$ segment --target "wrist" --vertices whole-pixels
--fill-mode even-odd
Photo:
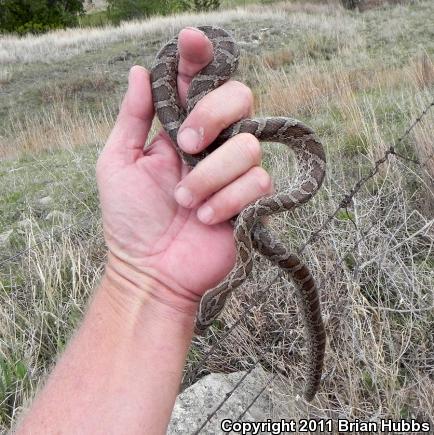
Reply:
[[[167,283],[167,278],[160,276],[158,272],[151,268],[138,268],[114,255],[109,251],[104,277],[104,289],[110,296],[114,304],[121,310],[129,314],[139,315],[144,309],[149,316],[149,312],[161,319],[167,319],[171,321],[188,325],[193,324],[198,304],[198,297],[189,294],[175,283]]]

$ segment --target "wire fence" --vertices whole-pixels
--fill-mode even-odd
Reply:
[[[425,160],[421,162],[411,157],[404,156],[396,151],[396,146],[402,143],[408,136],[411,132],[422,120],[428,112],[434,105],[434,99],[410,125],[400,137],[396,140],[394,145],[390,145],[381,158],[376,161],[373,168],[365,175],[360,178],[349,191],[343,196],[335,210],[327,216],[322,225],[315,231],[311,235],[305,243],[297,250],[298,254],[303,253],[308,246],[316,242],[334,219],[342,209],[346,210],[349,217],[348,207],[356,196],[367,182],[375,177],[379,172],[381,167],[388,161],[390,156],[394,156],[398,158],[416,165],[423,170],[428,160],[434,156],[434,151]],[[206,352],[201,360],[195,364],[193,368],[186,372],[182,386],[182,390],[193,383],[209,358],[214,355],[221,345],[240,324],[245,317],[252,311],[256,304],[256,299],[252,298],[246,305],[245,309],[240,316]],[[242,384],[249,374],[258,366],[265,351],[273,346],[267,346],[260,354],[257,359],[234,386],[232,390],[226,394],[220,403],[206,417],[200,425],[193,433],[198,434],[208,425],[222,407]],[[353,252],[362,241],[367,238],[374,226],[373,224],[368,229],[363,232],[348,249],[341,256],[334,266],[323,279],[319,284],[317,288],[322,288],[329,275],[333,273],[340,268],[345,259],[347,254]],[[243,411],[238,417],[237,422],[242,418],[265,391],[267,387],[276,377],[278,373],[273,373],[269,378],[263,387],[247,405]],[[276,281],[281,274],[279,271],[268,285],[259,292],[267,291]],[[357,227],[356,223],[353,220],[353,224]],[[432,225],[434,220],[429,223]]]
[[[393,156],[401,160],[415,165],[423,171],[426,164],[434,155],[434,151],[422,162],[411,157],[405,156],[397,152],[396,147],[402,143],[422,120],[434,105],[433,99],[397,140],[394,144],[389,146],[382,156],[374,164],[372,169],[365,175],[359,178],[353,186],[340,200],[337,207],[326,217],[320,227],[313,232],[304,244],[299,247],[297,251],[300,255],[310,246],[317,242],[341,210],[346,210],[349,217],[348,208],[366,183],[376,177],[383,165]],[[256,296],[247,301],[241,314],[237,320],[225,330],[222,334],[209,348],[195,365],[185,373],[181,390],[186,388],[197,380],[206,363],[218,350],[225,341],[256,306],[257,300],[261,293],[266,292],[278,279],[284,276],[279,270],[266,286],[259,291]],[[225,394],[222,400],[203,421],[193,433],[198,434],[208,425],[222,407],[230,398],[252,372],[260,363],[265,353],[273,347],[273,342],[261,351],[255,360],[244,374],[234,386],[232,390]],[[28,247],[0,261],[0,267],[32,252],[38,246],[51,240],[55,237],[74,228],[79,228],[90,218],[86,215],[75,222],[45,237]],[[341,254],[339,259],[323,278],[319,284],[320,289],[330,275],[334,273],[342,266],[347,254],[353,252],[369,235],[373,227],[373,224],[357,238],[348,249]],[[257,400],[266,390],[268,386],[276,377],[278,373],[272,373],[261,389],[239,415],[237,419],[243,418]],[[276,341],[280,338],[278,334]],[[356,223],[352,221],[356,228]]]

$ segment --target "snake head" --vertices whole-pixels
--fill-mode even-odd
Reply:
[[[199,322],[197,318],[196,320],[194,330],[194,334],[200,336],[204,336],[207,330],[211,324],[207,325],[205,325]]]
[[[221,292],[218,286],[217,288],[205,293],[200,302],[199,308],[197,314],[195,326],[195,334],[200,335],[204,335],[207,329],[211,326],[214,321],[218,316],[224,307],[225,301],[228,294],[226,287],[225,289],[226,291]]]

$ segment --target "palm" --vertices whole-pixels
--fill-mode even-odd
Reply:
[[[145,275],[150,274],[174,293],[181,288],[188,302],[198,298],[191,298],[192,294],[200,295],[223,279],[233,266],[235,259],[235,247],[231,225],[225,220],[236,214],[249,202],[256,199],[261,190],[253,169],[259,162],[248,153],[246,160],[242,155],[228,160],[228,149],[225,158],[210,155],[203,163],[209,165],[209,179],[202,178],[203,183],[214,181],[204,193],[196,198],[209,198],[215,212],[215,222],[224,222],[207,226],[197,219],[197,208],[183,208],[176,202],[174,191],[179,182],[188,179],[186,167],[182,165],[167,135],[161,133],[155,137],[150,148],[143,152],[143,146],[151,129],[154,114],[150,74],[143,68],[136,66],[130,70],[128,89],[123,101],[116,124],[98,161],[97,174],[104,223],[105,237],[111,254],[123,261],[115,263],[127,268],[132,267]],[[203,145],[211,143],[222,128],[236,121],[252,110],[251,94],[239,84],[231,86],[229,82],[209,94],[208,107],[226,107],[218,116],[210,117],[212,109],[190,113],[186,120],[195,120],[205,133]],[[179,100],[185,108],[188,88],[194,76],[213,60],[213,46],[202,32],[184,28],[178,36],[178,51],[179,55],[177,85]],[[238,163],[222,168],[219,163],[229,160]],[[223,194],[217,202],[216,198],[219,193]],[[219,93],[227,85],[226,90]]]
[[[229,222],[210,226],[202,224],[196,217],[196,209],[188,210],[178,205],[173,196],[174,189],[186,170],[167,138],[162,139],[157,137],[147,153],[139,158],[132,164],[119,167],[107,168],[105,175],[100,182],[101,198],[107,242],[111,251],[120,254],[128,252],[128,261],[141,270],[153,270],[161,279],[173,282],[192,293],[201,295],[204,291],[212,287],[226,275],[233,264],[235,254],[232,230]]]

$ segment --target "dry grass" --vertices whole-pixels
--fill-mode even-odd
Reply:
[[[263,63],[269,68],[273,69],[277,69],[283,66],[291,64],[294,60],[295,56],[293,50],[288,48],[282,48],[275,51],[269,52],[264,54],[262,58]]]
[[[258,105],[262,112],[276,115],[281,112],[294,113],[306,111],[310,113],[315,113],[318,107],[340,103],[344,106],[360,92],[368,92],[377,89],[385,93],[397,88],[404,82],[417,89],[425,88],[432,86],[432,76],[434,72],[431,59],[426,54],[419,56],[404,68],[383,68],[382,65],[373,64],[362,67],[346,67],[337,59],[325,65],[319,65],[311,61],[292,67],[290,74],[281,70],[275,71],[271,70],[276,68],[272,61],[278,66],[285,64],[285,55],[280,50],[274,53],[268,53],[263,63],[256,61],[255,65],[257,78],[261,86],[257,93],[261,95]],[[251,67],[252,61],[250,65],[244,66],[244,70]]]
[[[107,2],[104,0],[95,0],[89,1],[91,0],[86,0],[84,6],[87,12],[88,11],[92,11],[103,10],[107,8]]]
[[[240,9],[240,10],[227,11],[204,14],[186,14],[175,16],[153,18],[149,20],[126,22],[117,27],[108,26],[103,28],[70,29],[50,32],[40,36],[28,36],[24,37],[6,36],[0,37],[0,64],[26,63],[38,61],[47,62],[59,61],[79,54],[89,50],[96,50],[101,47],[118,42],[132,39],[137,40],[154,37],[159,34],[169,38],[175,34],[181,27],[204,24],[213,24],[218,25],[234,20],[252,21],[261,19],[281,20],[277,13],[270,11],[265,11],[261,14]]]
[[[318,34],[327,39],[338,38],[344,44],[348,41],[357,39],[356,21],[352,18],[341,14],[339,9],[329,7],[329,15],[325,21],[321,16],[305,12],[305,8],[301,2],[293,7],[288,15],[276,7],[258,6],[210,13],[184,14],[173,16],[152,18],[148,20],[126,22],[117,27],[109,26],[102,28],[70,29],[50,32],[40,36],[17,37],[13,36],[0,36],[0,64],[6,64],[40,62],[53,62],[60,61],[90,50],[97,50],[101,47],[121,41],[151,39],[158,35],[163,35],[168,39],[185,26],[210,25],[224,25],[234,21],[244,22],[267,21],[289,24],[295,31],[307,35]]]
[[[434,139],[433,135],[434,115],[430,113],[415,127],[412,141],[417,159],[421,162],[421,176],[424,183],[424,188],[421,195],[420,204],[420,208],[425,216],[434,216],[434,202],[433,198],[434,194]],[[423,97],[419,94],[415,102],[415,107]]]
[[[34,154],[42,151],[64,149],[72,149],[80,146],[104,143],[109,134],[114,122],[113,108],[103,108],[97,117],[90,111],[81,111],[76,107],[69,108],[62,104],[61,98],[55,104],[51,105],[41,113],[30,114],[22,120],[11,114],[8,124],[9,130],[16,132],[13,137],[4,138],[0,137],[0,159],[18,157],[24,154]]]
[[[325,418],[345,418],[377,421],[381,418],[415,418],[433,423],[434,405],[431,398],[434,387],[434,344],[432,332],[434,305],[434,259],[432,254],[434,246],[434,215],[425,216],[413,207],[408,197],[407,182],[418,183],[416,195],[424,190],[423,176],[415,174],[413,165],[394,158],[384,172],[357,195],[347,212],[342,211],[330,224],[316,243],[308,245],[303,257],[308,262],[321,286],[322,304],[328,338],[323,386],[311,408],[299,402],[299,412],[291,418],[303,418],[308,415]],[[214,357],[207,360],[203,372],[247,369],[269,343],[274,343],[273,348],[260,360],[263,366],[284,376],[291,399],[302,391],[304,372],[304,348],[303,329],[292,285],[281,279],[274,281],[277,271],[264,260],[257,260],[255,275],[229,301],[221,323],[215,327],[213,336],[199,341],[197,347],[204,353],[224,332],[223,325],[231,325],[242,316],[241,324],[219,345]],[[294,247],[302,245],[311,233],[320,226],[354,182],[340,167],[346,164],[339,160],[333,164],[319,199],[293,215],[276,217],[270,225],[278,232],[286,235]],[[292,171],[291,163],[285,164],[281,154],[272,153],[269,157],[275,179],[285,179]],[[364,159],[353,158],[352,173],[365,172]],[[343,152],[339,148],[331,155],[338,157]],[[432,118],[424,128],[433,128]],[[252,308],[246,315],[245,308],[251,304]],[[197,355],[190,368],[201,358]]]
[[[326,229],[317,243],[308,246],[304,255],[322,286],[322,302],[329,340],[323,388],[311,408],[299,401],[295,419],[308,415],[325,418],[345,418],[377,421],[381,418],[413,418],[434,423],[433,383],[434,367],[434,345],[432,331],[434,304],[434,213],[425,211],[428,205],[434,205],[433,179],[430,173],[428,155],[433,153],[434,114],[430,114],[414,131],[414,138],[398,148],[411,158],[416,155],[424,165],[422,169],[408,161],[393,157],[354,199],[348,211],[342,210]],[[320,127],[327,123],[322,135],[328,144],[329,174],[320,196],[306,208],[292,216],[276,218],[271,225],[294,246],[300,246],[315,229],[319,228],[343,196],[377,159],[383,156],[386,150],[432,100],[431,57],[425,52],[410,58],[404,66],[390,66],[375,62],[359,66],[347,65],[338,57],[325,64],[316,62],[311,55],[305,62],[294,62],[291,56],[279,49],[260,59],[254,56],[243,60],[241,68],[244,73],[253,70],[255,74],[256,109],[260,114],[277,115],[289,113]],[[282,375],[287,385],[288,403],[303,389],[303,331],[292,286],[281,279],[275,281],[276,271],[258,257],[256,274],[231,299],[221,321],[216,324],[212,336],[198,341],[190,363],[191,371],[202,357],[224,334],[225,328],[242,318],[240,325],[217,346],[217,352],[202,366],[202,373],[247,369],[269,343],[276,343],[261,361],[263,366]],[[293,170],[291,164],[285,165],[285,152],[267,149],[265,155],[268,169],[272,171],[277,187],[286,185]],[[276,414],[274,419],[283,418],[288,414]]]
[[[373,9],[391,5],[408,4],[413,0],[359,0],[358,5],[357,3],[357,8],[360,12],[364,12]]]
[[[30,393],[37,390],[40,381],[57,354],[62,351],[72,331],[78,324],[83,313],[84,303],[98,282],[102,270],[103,258],[103,243],[99,220],[94,217],[88,216],[71,227],[69,221],[57,221],[50,234],[42,234],[37,221],[30,217],[22,228],[23,236],[28,240],[28,246],[35,246],[28,253],[9,265],[11,269],[10,275],[4,268],[0,269],[0,327],[2,344],[0,354],[0,380],[2,391],[14,391],[10,396],[4,395],[0,415],[2,429],[10,425],[10,418],[14,419],[25,405]],[[47,240],[43,243],[38,244],[42,239]]]
[[[106,77],[100,70],[91,74],[87,77],[83,77],[62,81],[64,82],[54,82],[44,85],[39,91],[39,95],[43,103],[55,103],[58,105],[69,99],[74,98],[78,100],[82,98],[82,94],[91,92],[98,93],[109,93],[115,90],[115,83],[111,79]]]
[[[434,65],[432,60],[428,54],[424,50],[413,62],[413,75],[415,78],[417,84],[420,89],[428,88],[434,85]]]
[[[331,15],[333,16],[337,14],[341,15],[345,15],[340,0],[325,0],[327,1],[319,0],[306,1],[300,0],[302,1],[295,1],[287,2],[289,1],[274,2],[269,4],[268,7],[280,14],[283,12],[290,14],[302,12],[304,13],[320,15]],[[250,10],[261,10],[262,6],[258,5],[251,5]]]

